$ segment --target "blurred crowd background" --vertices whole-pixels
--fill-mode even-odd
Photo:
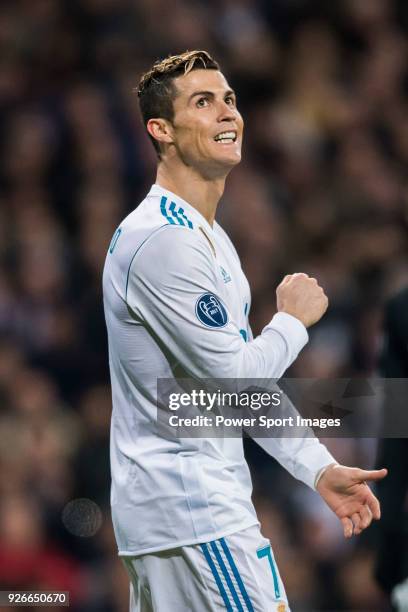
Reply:
[[[204,48],[215,56],[238,95],[238,104],[246,122],[243,163],[230,176],[217,218],[236,244],[253,291],[251,325],[257,334],[275,312],[275,287],[285,274],[300,270],[317,277],[330,298],[330,311],[311,333],[311,342],[291,370],[298,377],[369,376],[375,372],[381,340],[382,309],[386,297],[408,283],[408,38],[408,8],[405,0],[172,0],[1,0],[0,11],[0,588],[34,588],[70,590],[73,612],[125,612],[128,604],[128,579],[116,555],[109,513],[109,422],[111,405],[106,340],[101,294],[101,272],[110,238],[121,219],[142,200],[155,178],[155,154],[139,119],[135,89],[141,73],[157,59],[187,49]],[[253,445],[248,445],[257,505],[265,535],[271,538],[294,612],[326,610],[383,611],[389,607],[372,578],[374,531],[345,543],[340,527],[315,494],[293,480]],[[370,467],[375,462],[375,442],[368,440],[330,440],[329,446],[340,462]]]

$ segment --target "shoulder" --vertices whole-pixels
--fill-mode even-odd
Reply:
[[[215,282],[214,261],[214,256],[208,243],[199,230],[192,230],[178,225],[166,224],[149,236],[136,250],[129,263],[126,278],[126,287],[125,294],[127,300],[129,291],[152,287],[155,291],[170,290],[190,286],[204,279],[211,284]]]
[[[181,230],[185,230],[187,234],[197,229],[190,218],[186,214],[182,207],[177,205],[164,196],[150,192],[142,202],[129,214],[123,220],[114,232],[108,251],[109,258],[115,261],[120,268],[128,267],[131,261],[143,251],[152,241],[157,247],[175,239],[179,243],[188,242],[187,238]],[[162,231],[167,228],[172,231],[168,232]]]
[[[172,267],[189,267],[197,259],[213,257],[210,246],[202,233],[198,229],[191,229],[185,226],[164,223],[149,233],[143,241],[138,245],[133,254],[131,264],[132,266],[136,264],[139,269],[152,268],[168,269]]]

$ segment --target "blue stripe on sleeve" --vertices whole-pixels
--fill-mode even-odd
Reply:
[[[160,205],[160,209],[163,216],[167,219],[170,224],[174,225],[176,224],[173,218],[167,214],[166,206],[167,198],[164,196],[162,196]]]
[[[178,213],[179,214],[184,218],[187,223],[188,227],[191,229],[193,229],[193,224],[188,218],[185,214],[184,209],[180,207],[179,206]]]
[[[170,203],[169,209],[174,218],[177,220],[180,225],[185,226],[185,224],[183,220],[178,214],[175,209],[176,204],[173,202]]]

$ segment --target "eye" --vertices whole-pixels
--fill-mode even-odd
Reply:
[[[206,97],[202,97],[198,99],[196,103],[196,106],[200,108],[206,107],[208,104],[208,98]]]
[[[233,96],[230,95],[226,97],[225,100],[226,103],[231,106],[235,106],[235,100]]]

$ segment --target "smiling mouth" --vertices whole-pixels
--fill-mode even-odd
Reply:
[[[235,142],[237,138],[237,132],[235,131],[226,131],[219,134],[214,137],[214,141],[215,141],[222,144],[231,144]]]

